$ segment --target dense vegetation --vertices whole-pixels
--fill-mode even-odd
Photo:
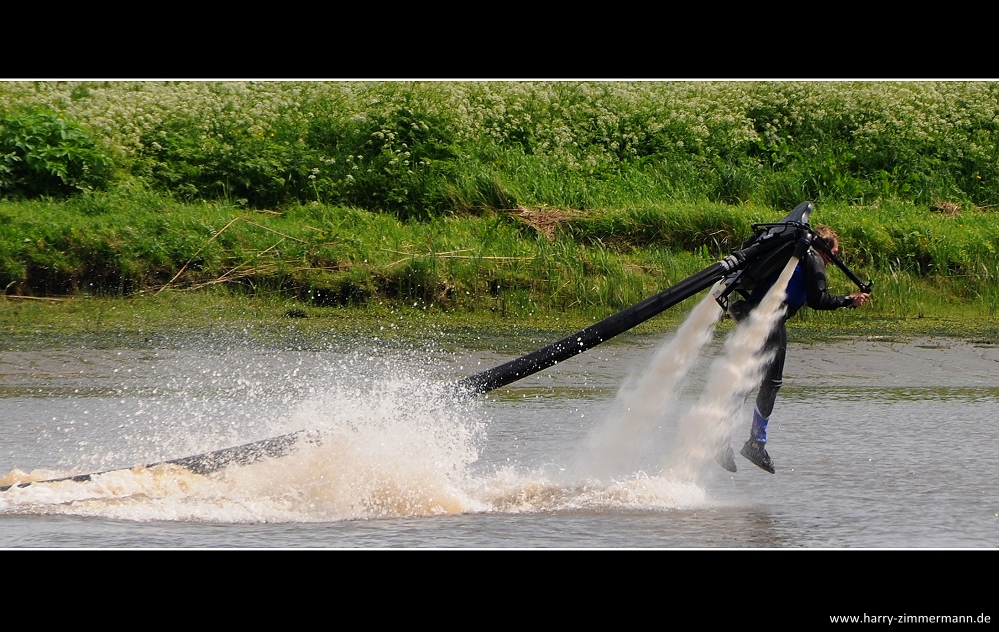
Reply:
[[[34,159],[14,129],[50,130],[55,116],[72,132],[58,148],[84,167],[103,172],[102,158],[80,145],[82,128],[116,166],[118,178],[133,177],[185,199],[224,198],[258,208],[310,201],[389,211],[401,217],[424,217],[520,203],[580,209],[623,206],[636,200],[704,199],[788,207],[803,199],[869,204],[877,199],[898,198],[929,206],[940,199],[986,207],[999,201],[999,84],[966,82],[902,83],[519,82],[395,83],[94,83],[40,82],[0,84],[0,141],[7,170],[22,154],[36,176],[46,171],[73,188],[104,187],[106,179],[69,177],[51,162]],[[31,193],[16,187],[26,174],[0,181],[5,197]]]
[[[925,313],[927,305],[966,302],[992,315],[999,305],[999,225],[993,212],[999,196],[999,84],[966,82],[898,83],[647,82],[199,83],[0,83],[0,281],[9,295],[114,294],[219,286],[269,292],[319,305],[364,305],[383,300],[505,313],[569,310],[604,312],[627,305],[706,265],[742,242],[753,222],[775,220],[805,198],[818,204],[814,220],[840,229],[847,262],[877,282],[876,310],[901,314]]]

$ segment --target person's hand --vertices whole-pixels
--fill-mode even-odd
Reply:
[[[862,306],[869,300],[870,294],[868,293],[855,293],[848,296],[853,300],[852,305],[854,307],[858,307]]]

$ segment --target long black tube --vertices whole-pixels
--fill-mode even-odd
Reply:
[[[604,320],[538,350],[494,368],[460,380],[453,385],[456,392],[466,395],[487,392],[528,376],[574,356],[642,323],[672,306],[710,286],[741,265],[745,259],[740,251],[663,291]],[[269,457],[282,457],[297,449],[299,440],[309,434],[304,430],[198,455],[149,464],[145,466],[178,465],[203,475],[222,469],[231,464],[248,465]],[[41,481],[47,483],[67,481],[84,482],[107,472],[97,472]],[[0,493],[14,487],[28,487],[31,482],[0,487]],[[312,441],[319,442],[319,437],[311,437]]]
[[[455,391],[465,395],[487,392],[542,370],[591,348],[645,321],[713,284],[745,262],[742,250],[669,288],[600,322],[536,351],[489,370],[467,377],[453,384]],[[222,469],[231,464],[247,465],[269,457],[282,457],[296,450],[299,439],[306,438],[319,443],[319,437],[305,431],[291,433],[197,455],[149,464],[145,466],[178,465],[203,475]],[[67,481],[85,482],[108,471],[47,480],[38,482],[49,483]],[[0,493],[13,487],[27,487],[33,482],[25,482],[0,487]]]
[[[456,385],[460,391],[472,393],[484,393],[511,383],[545,369],[585,351],[630,329],[710,286],[725,276],[733,268],[725,262],[717,262],[711,266],[671,287],[620,312],[536,351],[493,368],[459,380]]]

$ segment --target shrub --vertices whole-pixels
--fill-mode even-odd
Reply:
[[[344,121],[319,116],[311,121],[307,142],[309,147],[321,156],[322,165],[315,170],[313,181],[316,195],[321,201],[389,211],[401,218],[427,218],[448,209],[447,182],[454,177],[456,154],[453,133],[444,118],[402,105],[389,112],[356,116]]]
[[[222,116],[203,124],[194,117],[177,116],[159,125],[142,136],[143,148],[137,170],[156,184],[171,191],[182,199],[224,199],[258,208],[267,208],[300,199],[310,172],[319,162],[292,131],[276,126],[255,133]]]
[[[79,125],[51,112],[34,111],[0,116],[0,196],[12,198],[31,198],[41,196],[64,197],[81,191],[104,188],[111,174],[111,161],[102,153]]]

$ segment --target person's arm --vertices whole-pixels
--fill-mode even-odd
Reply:
[[[805,257],[805,278],[808,307],[818,310],[831,310],[846,307],[858,307],[864,304],[869,298],[869,294],[859,293],[846,296],[830,295],[827,290],[827,280],[825,272],[825,264],[815,252],[810,250]]]

